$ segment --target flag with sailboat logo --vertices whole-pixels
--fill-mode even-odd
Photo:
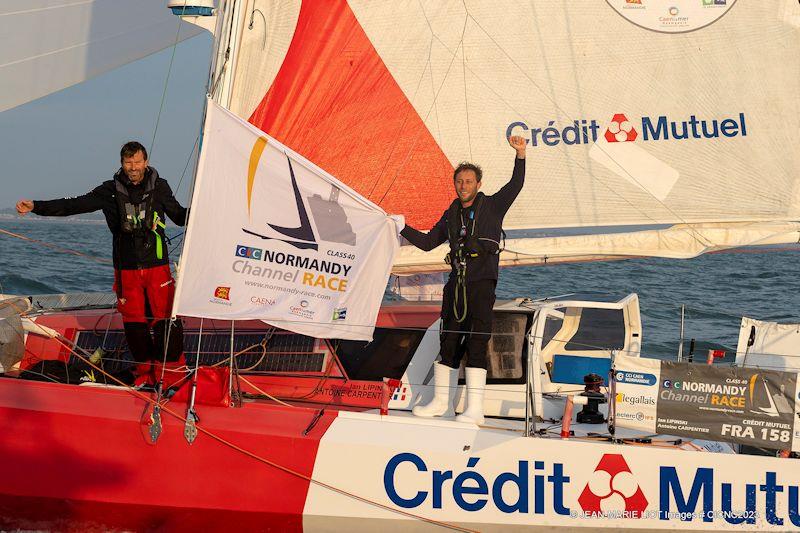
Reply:
[[[260,319],[277,327],[310,336],[349,339],[370,339],[398,245],[396,224],[384,211],[311,162],[213,102],[209,101],[201,154],[183,254],[181,258],[174,312],[181,315],[223,319]]]

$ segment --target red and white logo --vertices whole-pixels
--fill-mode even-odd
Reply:
[[[648,501],[638,484],[622,454],[604,454],[586,486],[579,497],[578,501],[584,512],[592,514],[619,513],[619,517],[636,518],[641,518],[648,505]]]
[[[620,142],[627,142],[634,141],[638,136],[637,132],[624,114],[614,114],[611,122],[605,133],[605,138],[609,143]]]
[[[230,300],[230,292],[231,288],[229,287],[217,286],[214,292],[214,297],[219,299]]]

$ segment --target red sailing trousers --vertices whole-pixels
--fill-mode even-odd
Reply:
[[[175,284],[168,264],[161,266],[131,270],[115,270],[115,277],[114,290],[118,298],[117,308],[126,323],[134,322],[145,323],[152,325],[156,321],[170,318],[175,290]]]

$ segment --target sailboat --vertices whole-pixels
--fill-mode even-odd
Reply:
[[[637,295],[528,297],[496,303],[483,426],[411,416],[410,409],[433,394],[430,371],[438,349],[439,302],[380,301],[388,272],[432,276],[445,270],[440,249],[424,254],[393,242],[391,214],[402,214],[414,227],[429,228],[450,202],[453,162],[467,158],[482,163],[487,193],[504,184],[512,159],[504,143],[510,133],[526,136],[531,167],[525,188],[504,221],[509,234],[500,260],[504,266],[651,256],[681,258],[738,246],[796,242],[800,233],[799,159],[792,136],[798,131],[800,8],[795,2],[609,0],[605,2],[540,2],[502,6],[487,2],[248,1],[169,2],[179,16],[216,33],[203,140],[175,305],[185,323],[188,374],[172,375],[159,393],[132,389],[113,380],[113,364],[125,355],[121,319],[108,304],[38,299],[39,310],[26,299],[2,300],[4,326],[24,332],[25,360],[0,378],[0,447],[9,464],[0,480],[0,524],[3,528],[324,530],[427,529],[484,530],[572,528],[609,529],[783,530],[800,527],[800,466],[790,460],[737,454],[733,443],[660,435],[625,428],[613,407],[634,397],[613,388],[654,378],[641,355],[642,328]],[[75,40],[53,44],[51,54],[32,47],[0,68],[38,89],[13,91],[3,110],[149,53],[126,35],[95,33],[119,13],[117,3],[95,0],[67,6],[45,1],[41,9],[0,12],[23,27],[42,16],[54,16]],[[324,240],[328,250],[348,255],[352,243],[382,243],[377,268],[360,272],[364,297],[344,308],[307,298],[262,295],[266,251],[275,246],[298,257],[320,251]],[[131,27],[153,36],[147,46],[168,46],[160,2],[139,2],[126,13]],[[93,69],[56,69],[45,88],[36,74],[58,53],[90,60]],[[26,379],[44,361],[80,370],[78,379]],[[587,234],[536,238],[530,229],[595,228]],[[619,375],[623,359],[640,360],[645,371]],[[73,25],[62,9],[81,9],[84,17]],[[293,320],[272,318],[277,302]],[[464,387],[458,387],[457,412],[464,409]],[[237,287],[253,289],[238,303]],[[219,242],[233,231],[236,246]],[[29,40],[52,36],[23,31]],[[572,405],[584,405],[574,424]]]

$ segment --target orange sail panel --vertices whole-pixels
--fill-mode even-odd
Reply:
[[[437,221],[454,196],[451,178],[453,167],[381,59],[350,8],[345,1],[327,2],[303,2],[294,36],[282,66],[269,90],[249,119],[251,123],[323,168],[390,213],[405,214],[408,224],[427,230]]]

